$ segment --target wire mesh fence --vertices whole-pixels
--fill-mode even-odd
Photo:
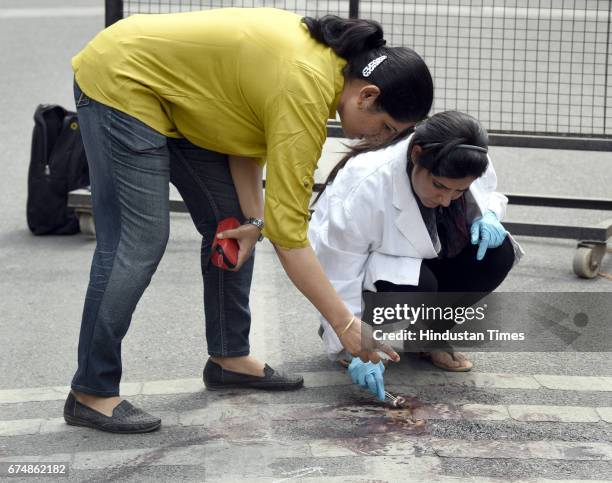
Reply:
[[[123,16],[139,13],[163,13],[226,7],[275,7],[313,16],[332,14],[346,17],[358,7],[359,17],[377,20],[383,25],[389,45],[411,47],[421,54],[432,70],[436,91],[433,111],[456,109],[475,115],[493,133],[530,134],[612,138],[612,75],[611,22],[612,2],[605,0],[424,0],[414,2],[397,1],[299,0],[125,0],[116,2],[123,5]]]
[[[319,15],[332,14],[345,17],[349,16],[349,0],[332,1],[328,0],[124,0],[124,15],[126,16],[137,13],[166,13],[217,8],[242,7],[246,8],[253,7],[272,7],[292,11],[304,15]]]

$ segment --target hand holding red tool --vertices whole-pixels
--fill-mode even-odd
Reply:
[[[225,270],[235,268],[238,260],[238,256],[239,248],[237,240],[232,238],[227,238],[219,239],[217,235],[225,231],[237,228],[240,226],[240,222],[234,216],[221,220],[218,224],[211,250],[211,262],[218,267]]]

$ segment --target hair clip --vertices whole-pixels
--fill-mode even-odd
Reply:
[[[374,59],[367,64],[362,71],[363,78],[364,77],[369,77],[375,69],[377,67],[385,60],[388,58],[385,54]]]

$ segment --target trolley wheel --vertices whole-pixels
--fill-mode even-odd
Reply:
[[[77,213],[78,218],[80,231],[84,234],[91,237],[96,237],[94,221],[92,213],[82,212]]]
[[[575,253],[573,261],[573,270],[576,275],[582,278],[590,279],[596,277],[599,271],[600,263],[601,260],[597,260],[598,257],[594,256],[594,250],[590,247],[579,246]]]

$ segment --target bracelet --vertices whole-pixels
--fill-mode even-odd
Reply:
[[[353,315],[351,319],[346,326],[339,335],[339,337],[342,337],[348,330],[354,322],[356,318],[354,315]]]
[[[261,232],[263,230],[264,226],[264,222],[262,219],[256,218],[251,217],[251,218],[246,219],[243,224],[251,224],[257,227],[260,231]],[[263,235],[260,233],[260,234],[257,241],[260,242],[264,239]]]

